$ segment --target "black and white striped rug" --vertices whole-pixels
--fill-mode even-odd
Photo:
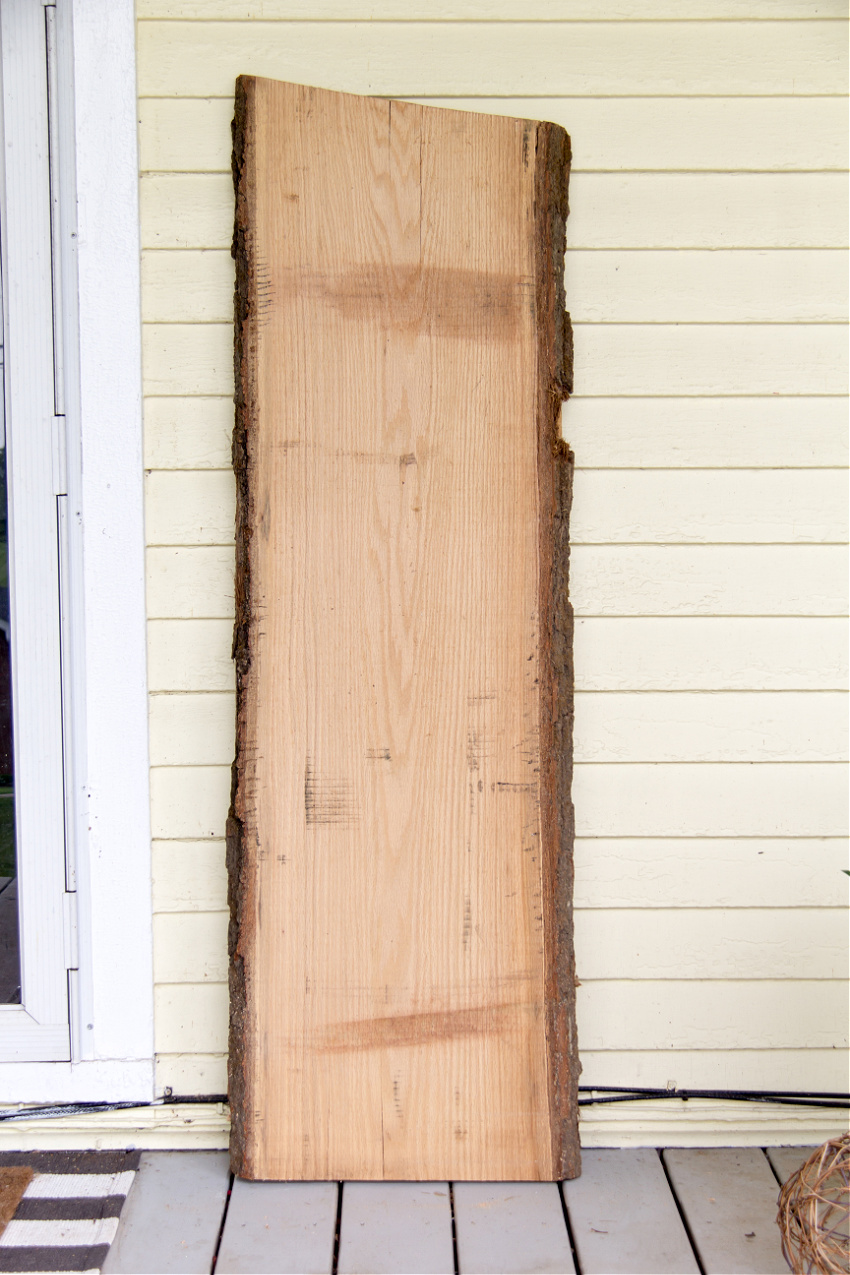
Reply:
[[[0,1153],[0,1167],[11,1165],[29,1165],[34,1174],[12,1219],[0,1237],[0,1272],[32,1275],[37,1272],[99,1272],[117,1230],[120,1212],[133,1181],[140,1157],[140,1152],[106,1151],[100,1152]]]

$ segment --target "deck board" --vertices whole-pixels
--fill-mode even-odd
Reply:
[[[582,1157],[582,1177],[564,1184],[564,1192],[578,1258],[584,1275],[687,1275],[697,1273],[699,1269],[657,1153],[653,1148],[617,1150],[584,1150]]]
[[[775,1222],[779,1189],[765,1154],[758,1148],[667,1149],[663,1155],[673,1186],[685,1215],[706,1275],[781,1275],[788,1270],[781,1251],[779,1231]]]
[[[554,1183],[505,1182],[501,1183],[462,1182],[454,1184],[454,1210],[460,1275],[500,1275],[507,1270],[516,1275],[533,1275],[537,1273],[557,1273],[561,1275],[574,1275],[575,1269],[558,1188]]]
[[[342,1275],[453,1275],[454,1265],[449,1188],[445,1182],[388,1182],[382,1183],[346,1182],[343,1187],[338,1272]]]
[[[691,1275],[699,1269],[688,1231],[707,1275],[785,1275],[775,1218],[779,1188],[774,1173],[784,1180],[812,1153],[812,1147],[783,1147],[763,1152],[757,1148],[671,1149],[659,1154],[653,1149],[585,1150],[581,1178],[562,1184],[581,1275]],[[334,1182],[235,1182],[225,1214],[229,1177],[227,1155],[216,1152],[145,1152],[103,1269],[104,1275],[210,1271],[224,1214],[216,1275],[319,1275],[332,1270],[339,1186]],[[343,1183],[338,1269],[340,1275],[450,1275],[455,1270],[450,1189],[446,1182]],[[557,1184],[501,1182],[462,1182],[453,1184],[458,1275],[480,1275],[508,1271],[515,1275],[576,1275]]]
[[[324,1275],[331,1270],[339,1186],[334,1182],[250,1182],[235,1179],[216,1265],[216,1275]]]
[[[778,1147],[765,1149],[767,1156],[774,1170],[783,1184],[795,1171],[801,1167],[817,1148],[813,1146],[806,1146],[802,1147]]]
[[[154,1271],[160,1275],[192,1275],[211,1270],[229,1184],[229,1162],[226,1152],[170,1152],[143,1152],[135,1180],[122,1211],[118,1231],[102,1268],[104,1275],[144,1275]]]

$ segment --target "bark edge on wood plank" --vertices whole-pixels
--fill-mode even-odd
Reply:
[[[572,1178],[580,1172],[577,1093],[579,1069],[575,1023],[575,978],[572,910],[574,815],[571,797],[573,705],[573,620],[569,594],[569,520],[574,459],[560,435],[560,405],[572,390],[572,332],[564,306],[563,275],[570,158],[569,138],[563,129],[550,123],[528,124],[534,147],[534,238],[537,329],[537,475],[539,502],[539,648],[540,828],[543,895],[545,1041],[551,1159],[550,1179]],[[234,1171],[245,1178],[264,1177],[263,1165],[255,1162],[255,1133],[259,1110],[246,1048],[251,1012],[251,947],[258,889],[247,844],[254,803],[254,756],[246,728],[246,705],[252,674],[252,540],[257,522],[251,483],[252,433],[258,415],[257,339],[261,313],[250,209],[256,177],[256,77],[237,79],[233,139],[233,172],[236,202],[233,254],[236,262],[235,313],[235,415],[233,461],[237,485],[234,656],[237,686],[237,726],[227,838],[230,920],[228,943],[230,962],[229,1094],[231,1110],[231,1157]]]

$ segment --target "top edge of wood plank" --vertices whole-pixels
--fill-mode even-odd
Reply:
[[[596,23],[402,22],[398,23],[274,21],[230,22],[142,22],[138,29],[138,92],[144,96],[222,96],[232,91],[236,76],[245,75],[331,87],[335,90],[381,96],[610,96],[614,85],[618,96],[670,95],[715,96],[828,95],[845,93],[848,80],[843,26],[835,22],[801,23]]]
[[[612,0],[604,6],[596,0],[537,0],[526,6],[515,0],[420,0],[417,5],[404,0],[374,0],[370,3],[359,3],[355,0],[137,0],[136,12],[139,19],[179,20],[183,19],[241,21],[257,19],[332,21],[348,20],[367,21],[521,21],[531,23],[554,20],[615,22],[622,21],[757,21],[846,19],[846,7],[842,0],[775,0],[766,11],[764,0],[624,0]]]

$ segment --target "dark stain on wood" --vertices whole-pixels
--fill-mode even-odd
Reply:
[[[505,274],[479,272],[458,268],[383,266],[366,262],[337,273],[292,269],[284,271],[274,287],[264,279],[264,296],[274,294],[280,302],[304,298],[330,306],[344,318],[362,322],[364,318],[393,331],[406,327],[441,336],[488,342],[518,339],[521,319],[534,295],[534,280]]]
[[[358,811],[352,784],[344,778],[329,777],[317,772],[312,761],[308,756],[305,768],[304,797],[305,813],[307,826],[328,825],[352,825],[358,821]]]
[[[499,1004],[449,1011],[441,1011],[368,1018],[344,1022],[328,1026],[316,1035],[316,1048],[321,1052],[355,1051],[418,1046],[431,1042],[472,1035],[490,1035],[506,1031],[519,1007],[509,1004]]]

